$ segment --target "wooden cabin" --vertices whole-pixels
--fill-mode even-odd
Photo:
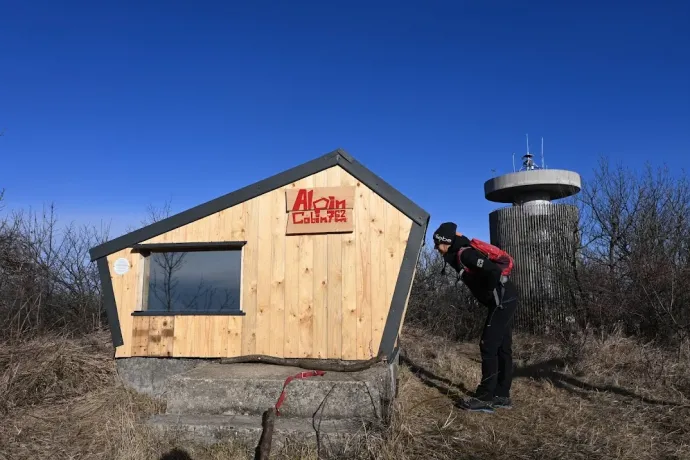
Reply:
[[[427,231],[429,214],[341,149],[104,243],[90,250],[91,260],[97,262],[116,358],[143,357],[223,358],[258,354],[271,356],[347,360],[365,360],[382,354],[389,358],[394,353],[405,314],[417,262]]]

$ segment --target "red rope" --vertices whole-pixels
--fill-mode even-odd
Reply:
[[[282,391],[278,400],[275,406],[276,414],[280,415],[279,407],[283,404],[286,396],[285,391],[288,384],[294,379],[301,379],[310,377],[315,376],[321,376],[325,375],[325,371],[315,370],[314,371],[304,372],[289,377],[285,380]]]

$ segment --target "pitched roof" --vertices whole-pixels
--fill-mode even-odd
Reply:
[[[237,190],[121,236],[90,249],[90,256],[93,261],[141,242],[254,198],[273,190],[337,165],[367,186],[423,228],[428,224],[429,214],[423,209],[360,163],[342,149],[338,149],[322,156]]]

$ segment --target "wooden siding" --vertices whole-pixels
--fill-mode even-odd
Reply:
[[[282,357],[305,357],[339,359],[368,359],[377,353],[411,227],[412,221],[340,167],[336,166],[141,243],[206,242],[224,240],[248,241],[243,250],[241,283],[242,287],[241,307],[246,316],[131,316],[132,311],[139,309],[143,298],[143,257],[129,249],[107,256],[125,345],[116,349],[116,356],[226,357],[253,354],[265,354]],[[334,186],[353,185],[357,187],[354,206],[355,232],[340,234],[286,236],[287,214],[285,208],[285,190],[289,188]],[[122,276],[112,274],[112,265],[120,256],[130,260],[131,270]]]

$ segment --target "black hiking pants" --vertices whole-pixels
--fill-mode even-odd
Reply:
[[[514,297],[508,301],[503,303],[503,310],[493,305],[489,307],[480,343],[482,380],[477,388],[475,396],[480,399],[489,401],[496,397],[509,397],[512,381],[513,366],[512,351],[512,333],[514,316],[518,300]]]

